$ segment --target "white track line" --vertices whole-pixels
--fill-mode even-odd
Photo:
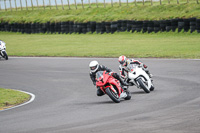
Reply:
[[[28,94],[31,96],[31,99],[28,101],[22,104],[9,108],[3,109],[5,110],[0,110],[0,112],[12,109],[25,105],[31,103],[33,100],[34,102],[35,96],[35,95],[31,93],[23,91],[17,90],[18,91]]]

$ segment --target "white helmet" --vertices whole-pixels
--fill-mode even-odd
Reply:
[[[120,56],[118,60],[121,65],[124,66],[126,65],[127,61],[127,60],[126,56],[122,55],[123,56]]]
[[[96,61],[91,61],[89,65],[91,72],[96,72],[99,67],[99,63]]]

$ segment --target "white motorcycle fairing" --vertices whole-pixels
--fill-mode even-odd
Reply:
[[[152,81],[151,80],[149,76],[140,66],[136,65],[132,65],[131,69],[130,67],[130,72],[128,72],[128,79],[130,79],[129,83],[133,83],[134,84],[139,88],[143,89],[146,93],[149,93],[151,89],[151,87],[153,87]],[[141,83],[142,82],[144,83]],[[144,85],[141,85],[142,84]]]

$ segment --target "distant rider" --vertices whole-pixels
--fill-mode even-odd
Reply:
[[[94,85],[96,86],[96,73],[99,71],[105,71],[111,73],[111,75],[115,78],[120,81],[121,85],[126,86],[128,86],[128,84],[123,81],[118,74],[114,72],[110,69],[103,65],[98,65],[100,64],[96,61],[91,61],[89,65],[90,69],[90,77]],[[103,93],[100,88],[97,88],[97,96],[101,96],[104,95],[104,91]],[[122,88],[123,90],[123,87]]]
[[[152,75],[152,73],[151,75],[146,65],[141,62],[137,60],[131,59],[127,59],[126,56],[122,55],[123,56],[120,56],[118,60],[120,64],[119,66],[120,76],[126,80],[127,80],[127,75],[130,70],[130,64],[135,64],[142,67],[143,70],[148,74],[151,79]]]

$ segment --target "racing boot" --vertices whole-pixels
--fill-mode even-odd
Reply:
[[[121,85],[125,86],[129,86],[129,84],[125,82],[120,78],[120,80],[119,80],[121,84]]]
[[[97,96],[101,96],[105,95],[105,94],[98,86],[97,91]]]
[[[128,90],[128,86],[125,86],[121,85],[121,86],[123,90],[123,91],[127,92]]]
[[[123,80],[123,79],[119,77],[118,79],[120,82],[122,86],[129,86],[129,84]]]
[[[126,82],[124,82],[120,77],[120,80],[119,80],[121,84],[121,88],[124,89],[122,90],[126,92],[128,89],[129,84]]]

